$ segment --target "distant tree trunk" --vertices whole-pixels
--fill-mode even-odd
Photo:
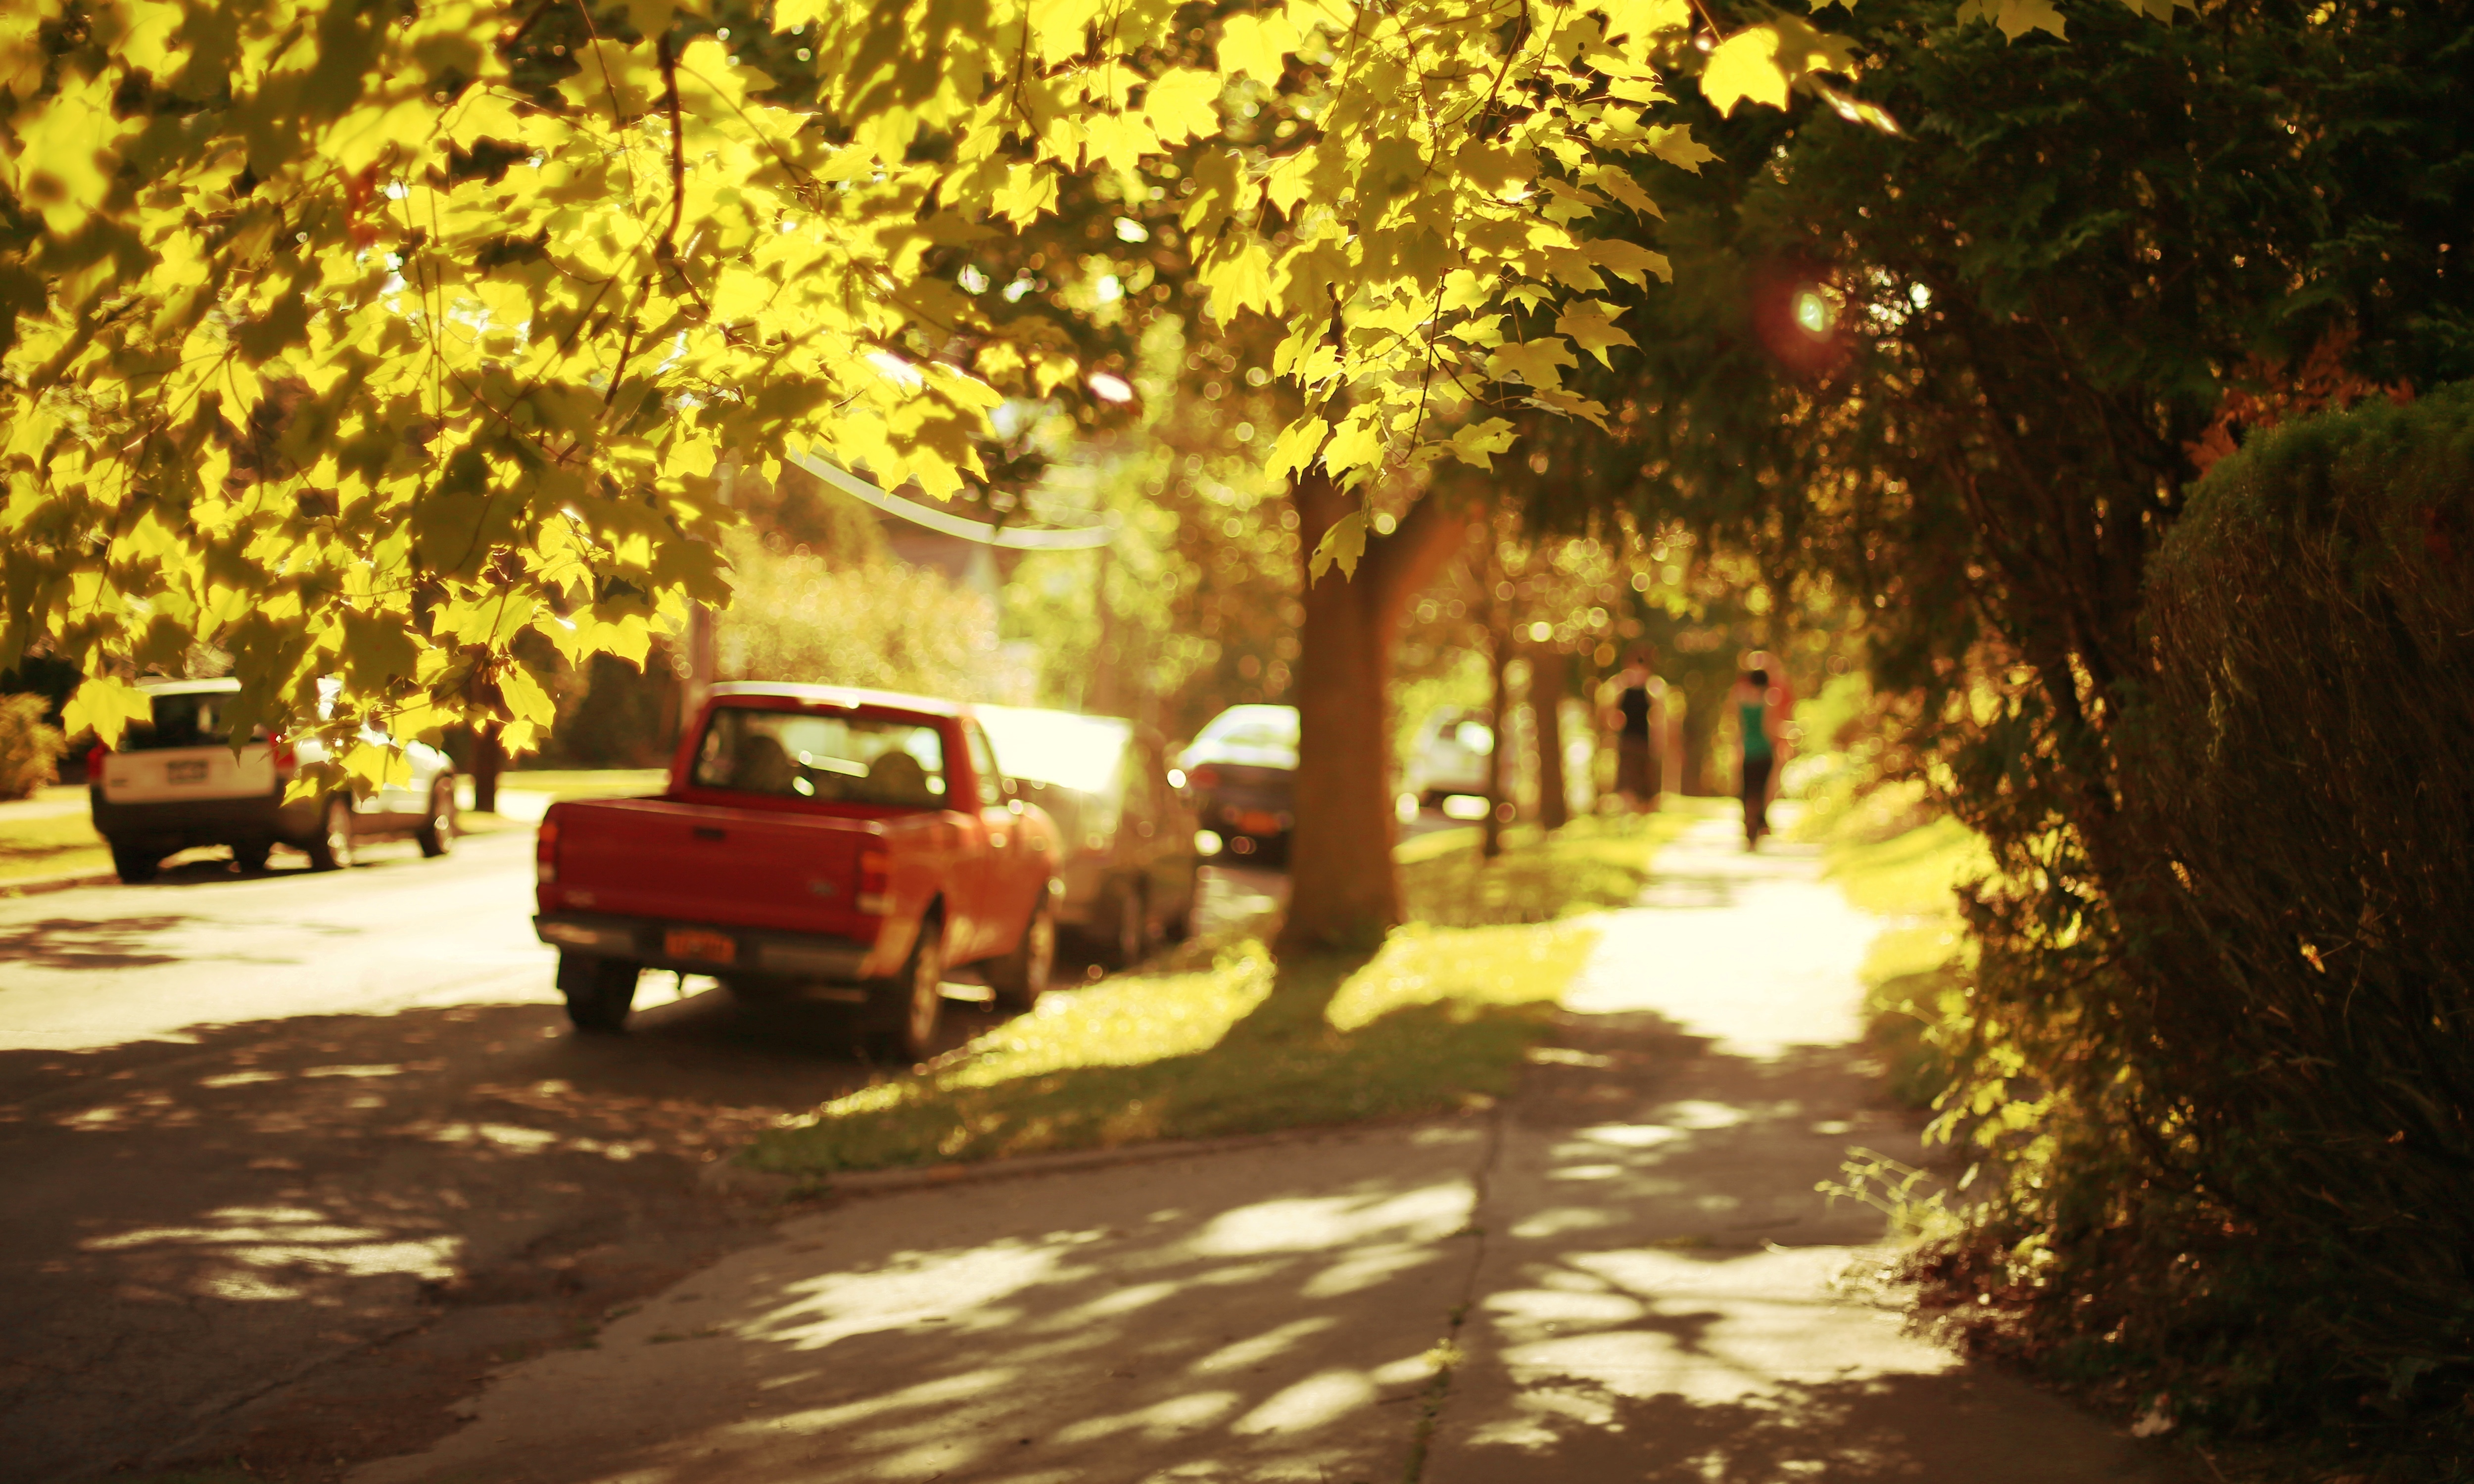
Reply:
[[[1481,855],[1490,861],[1500,855],[1503,825],[1509,809],[1507,759],[1515,743],[1508,672],[1512,646],[1512,604],[1498,596],[1497,586],[1503,581],[1501,564],[1496,556],[1499,546],[1490,530],[1490,549],[1484,570],[1489,598],[1488,662],[1490,670],[1492,746],[1489,751],[1487,773],[1487,811],[1482,823]]]
[[[1433,491],[1419,497],[1393,534],[1371,537],[1353,577],[1330,569],[1319,582],[1308,576],[1312,554],[1325,532],[1358,503],[1318,471],[1298,478],[1290,496],[1298,513],[1303,611],[1292,691],[1301,718],[1291,844],[1291,902],[1277,944],[1282,952],[1368,949],[1402,919],[1398,882],[1392,851],[1395,820],[1391,791],[1388,690],[1392,652],[1400,612],[1458,545],[1470,521],[1465,504]]]
[[[1570,685],[1570,657],[1561,650],[1540,645],[1532,650],[1528,698],[1534,717],[1538,755],[1539,819],[1543,830],[1561,829],[1569,821],[1560,707]]]
[[[491,721],[474,728],[472,765],[473,791],[473,811],[483,813],[496,813],[497,783],[505,762],[505,752],[500,740],[498,722]]]

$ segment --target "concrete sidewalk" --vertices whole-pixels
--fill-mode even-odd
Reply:
[[[361,1484],[446,1481],[1582,1481],[2162,1480],[2177,1476],[2147,1448],[2049,1398],[1903,1334],[1899,1315],[1861,1282],[1880,1219],[1812,1192],[1853,1144],[1912,1156],[1916,1119],[1878,1107],[1856,1047],[1855,966],[1874,929],[1790,850],[1745,857],[1714,821],[1668,850],[1641,905],[1608,917],[1601,947],[1517,1097],[1493,1114],[1430,1125],[1363,1130],[1209,1154],[842,1201],[610,1323],[594,1348],[555,1352],[507,1369],[434,1448],[358,1470]]]

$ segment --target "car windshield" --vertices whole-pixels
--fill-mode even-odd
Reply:
[[[815,801],[919,809],[944,808],[948,792],[941,735],[933,725],[856,714],[730,706],[715,710],[699,746],[691,781],[699,786]]]
[[[1295,750],[1298,740],[1298,714],[1294,708],[1282,706],[1245,706],[1226,711],[1208,725],[1197,739],[1198,744],[1210,743],[1232,748]]]
[[[1007,776],[1098,794],[1107,791],[1132,731],[1129,724],[1121,720],[1082,716],[1066,712],[984,706],[976,711],[994,748],[998,764]]]
[[[152,698],[152,721],[132,726],[125,733],[119,750],[127,752],[230,745],[230,717],[239,698],[236,691],[219,691],[158,693]]]

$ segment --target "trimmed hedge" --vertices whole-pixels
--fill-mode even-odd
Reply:
[[[1926,1303],[1978,1344],[2201,1438],[2316,1438],[2350,1454],[2360,1477],[2401,1480],[2474,1478],[2474,388],[2457,386],[2409,406],[2371,405],[2263,434],[2202,481],[2148,567],[2142,615],[2149,669],[2115,724],[2109,854],[2101,873],[2061,849],[2034,882],[1984,882],[1968,900],[1982,957],[1967,1008],[1932,1033],[1960,1058],[1942,1119],[1996,1167],[1954,1231],[1918,1254]]]
[[[2377,403],[2280,429],[2212,470],[2150,566],[2145,617],[2153,644],[2153,680],[2129,719],[2121,793],[2140,856],[2112,902],[2128,966],[2148,992],[2125,1026],[2154,1094],[2166,1161],[2243,1237],[2218,1259],[2261,1269],[2250,1288],[2291,1295],[2266,1340],[2348,1404],[2400,1420],[2427,1409],[2463,1426],[2474,1376],[2474,388],[2461,386],[2405,407]]]

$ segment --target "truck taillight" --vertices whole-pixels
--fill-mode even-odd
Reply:
[[[560,826],[555,818],[545,818],[538,830],[536,854],[537,866],[537,880],[543,884],[555,884],[558,878],[558,850]]]
[[[1220,781],[1220,770],[1205,764],[1193,770],[1187,776],[1188,782],[1195,788],[1207,790],[1217,787]]]
[[[297,749],[289,738],[279,735],[271,739],[270,755],[273,766],[279,775],[288,778],[297,770]]]
[[[98,742],[88,753],[85,760],[87,777],[90,782],[98,784],[102,781],[102,777],[106,761],[110,754],[110,748]]]
[[[855,900],[859,911],[872,915],[884,915],[890,909],[889,889],[890,856],[882,849],[868,848],[862,850],[859,857],[858,892]]]

